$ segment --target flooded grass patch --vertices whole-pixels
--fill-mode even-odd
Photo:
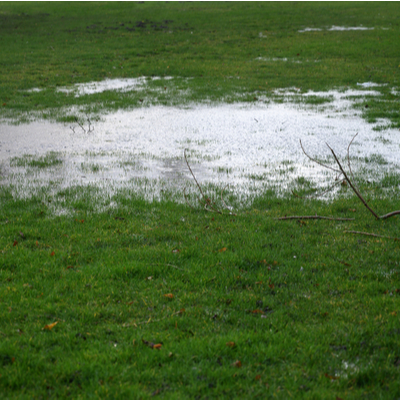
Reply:
[[[320,162],[334,166],[334,160],[324,142],[329,143],[344,160],[350,140],[358,132],[351,149],[352,169],[357,176],[359,169],[368,164],[376,167],[369,178],[375,180],[391,169],[398,167],[397,151],[400,146],[396,130],[388,127],[378,138],[373,128],[383,123],[368,124],[362,119],[358,110],[352,107],[362,98],[363,91],[329,91],[329,97],[333,99],[325,108],[307,103],[308,95],[287,90],[277,93],[285,102],[272,102],[249,105],[245,103],[237,104],[192,105],[188,107],[171,107],[155,106],[112,113],[103,116],[101,120],[92,122],[90,131],[77,126],[73,130],[69,124],[38,122],[26,125],[0,125],[0,132],[4,141],[2,146],[3,184],[13,184],[31,178],[33,172],[40,170],[41,185],[55,177],[62,186],[70,184],[88,184],[109,182],[109,187],[125,187],[132,178],[147,179],[153,182],[163,179],[173,187],[181,187],[192,178],[183,156],[185,150],[199,182],[223,185],[231,184],[239,191],[245,193],[249,188],[263,190],[269,185],[279,185],[286,190],[293,180],[302,177],[312,180],[316,186],[326,186],[331,178],[320,165],[314,163],[304,155],[300,145],[300,139],[308,155]],[[152,185],[155,197],[159,195],[158,185]],[[322,93],[313,93],[314,98],[325,98]],[[23,148],[27,155],[20,154]]]
[[[10,160],[10,167],[27,167],[43,169],[62,165],[63,161],[59,153],[54,152],[50,152],[43,156],[25,155],[21,157],[15,157]]]
[[[101,3],[3,3],[0,15],[2,84],[0,88],[0,119],[14,124],[0,124],[0,392],[11,398],[87,397],[114,398],[337,398],[397,398],[400,377],[399,330],[399,247],[398,216],[377,221],[337,174],[319,165],[303,154],[299,139],[312,159],[337,167],[326,142],[332,146],[346,170],[349,153],[353,180],[370,206],[380,215],[400,208],[398,88],[398,31],[399,7],[396,3]],[[338,184],[327,196],[315,197],[334,183]],[[185,151],[197,183],[186,165]],[[298,32],[308,27],[324,30]]]

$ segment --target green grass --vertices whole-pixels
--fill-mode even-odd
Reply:
[[[251,209],[241,211],[237,216],[212,214],[178,205],[174,202],[148,203],[124,193],[107,200],[118,205],[103,212],[93,212],[93,205],[99,201],[97,192],[82,188],[71,188],[55,196],[69,206],[66,215],[56,217],[42,197],[17,201],[3,188],[0,212],[1,234],[0,238],[1,260],[0,298],[1,304],[0,385],[7,398],[60,397],[145,398],[157,393],[166,398],[255,398],[289,398],[394,398],[399,395],[398,382],[400,376],[398,347],[400,290],[399,273],[399,241],[349,234],[345,230],[374,232],[386,236],[399,236],[397,218],[376,222],[355,198],[336,200],[330,203],[264,196],[256,201]],[[356,219],[348,222],[316,221],[277,221],[276,216],[316,214]],[[382,212],[398,208],[398,201],[393,198],[372,202]],[[162,345],[159,350],[150,348],[145,342]],[[50,331],[43,327],[58,322]]]
[[[60,155],[56,152],[49,152],[45,156],[41,156],[25,155],[22,157],[15,157],[10,160],[10,167],[29,167],[41,169],[45,169],[51,167],[60,165],[64,162],[60,159]]]
[[[11,3],[0,4],[0,34],[2,38],[2,50],[0,60],[3,82],[0,89],[1,117],[25,120],[27,112],[35,111],[37,116],[72,122],[74,117],[64,108],[77,105],[92,113],[113,109],[137,107],[154,103],[165,104],[180,104],[184,102],[219,101],[254,101],[260,96],[272,97],[276,88],[298,87],[301,91],[337,88],[358,88],[357,83],[370,81],[387,85],[375,89],[383,94],[377,99],[369,99],[360,104],[367,119],[373,121],[379,118],[389,118],[395,127],[400,127],[397,109],[400,94],[391,90],[399,85],[400,61],[397,42],[400,32],[400,10],[395,2],[297,3],[137,3]],[[78,97],[59,92],[57,88],[85,82],[98,81],[108,78],[172,76],[172,80],[149,81],[144,90],[121,93],[111,91]],[[375,28],[367,31],[327,31],[332,25],[354,27],[361,26]],[[305,28],[322,28],[322,31],[298,32]],[[320,104],[327,100],[310,98],[311,104]],[[28,92],[33,88],[40,88],[41,92]]]
[[[237,205],[237,215],[208,213],[194,203],[194,209],[183,203],[182,194],[167,188],[159,201],[144,201],[146,187],[154,183],[138,177],[144,191],[116,190],[107,195],[96,187],[39,187],[26,196],[22,186],[0,186],[0,392],[5,399],[58,398],[160,398],[394,399],[400,397],[400,281],[398,216],[377,222],[346,186],[341,186],[334,199],[327,201],[301,198],[287,194],[292,190],[300,195],[314,191],[312,181],[300,176],[286,192],[266,185],[265,193],[249,201],[225,190],[227,203]],[[24,3],[0,3],[0,19],[2,84],[0,88],[0,117],[18,122],[31,118],[51,118],[70,123],[77,122],[68,107],[77,106],[91,115],[112,109],[209,101],[232,101],[283,100],[273,94],[273,89],[297,87],[300,91],[357,88],[357,82],[382,82],[380,98],[366,98],[358,105],[370,123],[387,117],[394,128],[399,126],[397,87],[400,63],[398,48],[400,10],[397,3]],[[371,179],[371,173],[386,166],[387,161],[377,154],[363,160],[369,168],[357,186],[379,215],[399,209],[400,176],[395,166],[389,166],[380,179]],[[60,87],[113,77],[172,76],[173,80],[151,80],[141,91],[123,93],[111,92],[77,97],[56,91]],[[10,159],[10,166],[46,171],[64,162],[57,152],[41,157],[30,155]],[[368,31],[298,33],[303,28],[325,28],[333,25],[375,27]],[[282,215],[317,215],[348,218],[352,221],[307,220],[277,220]],[[82,170],[99,174],[104,166],[94,161],[82,163]],[[330,98],[310,97],[306,101],[313,105],[325,104]],[[285,174],[295,168],[288,159],[278,174]],[[368,232],[384,237],[360,235],[348,231]],[[127,167],[137,167],[135,161],[120,161]],[[262,183],[265,176],[253,173],[253,179]],[[79,122],[88,129],[86,116]],[[210,187],[219,197],[221,189]],[[388,140],[377,132],[377,140]]]

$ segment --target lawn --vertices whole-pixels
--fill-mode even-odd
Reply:
[[[65,187],[44,186],[27,197],[0,179],[0,391],[5,399],[56,398],[184,398],[397,399],[400,395],[400,247],[399,216],[377,220],[345,183],[330,199],[302,197],[308,190],[306,179],[299,177],[299,186],[280,193],[270,190],[241,206],[239,196],[227,189],[225,196],[234,209],[229,211],[221,200],[221,187],[204,187],[222,213],[205,210],[191,193],[188,204],[179,192],[168,191],[159,199],[150,201],[128,187],[106,194],[94,185]],[[5,122],[20,123],[33,117],[72,122],[74,106],[99,118],[109,110],[214,102],[254,102],[259,95],[276,102],[275,90],[296,87],[304,92],[358,87],[356,83],[375,82],[381,97],[358,103],[368,123],[385,117],[393,128],[400,128],[398,83],[400,60],[398,53],[400,10],[397,3],[45,3],[0,3],[1,67],[0,116]],[[397,167],[377,181],[356,174],[357,187],[378,216],[399,209],[400,177]],[[77,97],[58,88],[72,88],[76,84],[115,78],[135,78],[156,76],[145,91],[110,91]],[[22,154],[2,165],[29,167],[36,173],[59,164],[57,154],[37,157]],[[328,30],[335,26],[375,28],[367,30]],[[310,219],[318,215],[333,219]],[[294,219],[278,219],[285,216],[298,216]]]

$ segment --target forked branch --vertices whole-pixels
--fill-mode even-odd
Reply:
[[[376,219],[380,219],[380,218],[371,208],[367,203],[359,192],[355,187],[352,182],[348,177],[342,166],[339,161],[335,153],[331,147],[327,144],[328,147],[331,151],[335,159],[335,160],[339,167],[344,177],[354,192],[359,198],[366,208],[373,214]]]
[[[400,214],[400,210],[394,211],[381,216],[380,216],[371,208],[367,202],[363,197],[353,181],[354,181],[354,177],[351,168],[349,152],[350,147],[352,143],[357,135],[357,133],[352,139],[349,144],[347,150],[347,157],[348,165],[351,176],[353,180],[351,180],[341,164],[333,149],[327,144],[327,146],[330,150],[335,160],[335,161],[339,168],[338,170],[320,162],[318,160],[314,159],[307,154],[300,140],[300,144],[302,149],[304,153],[309,159],[318,164],[324,167],[339,173],[343,176],[345,180],[363,204],[377,220],[381,219],[382,220]]]

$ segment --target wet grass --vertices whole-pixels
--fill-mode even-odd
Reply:
[[[399,238],[398,218],[377,222],[354,196],[337,198],[329,203],[292,197],[277,198],[273,192],[268,192],[236,215],[219,215],[177,204],[174,199],[148,203],[127,190],[106,198],[95,188],[76,187],[59,191],[49,203],[42,195],[19,201],[4,187],[0,192],[0,300],[0,363],[1,367],[0,388],[5,398],[58,397],[145,398],[156,395],[166,398],[371,398],[393,399],[399,396],[400,363],[399,342],[400,283],[399,240],[351,234],[346,231],[361,231]],[[398,192],[379,201],[381,189],[365,184],[362,191],[377,198],[371,205],[382,213],[399,208]],[[316,215],[351,218],[355,221],[338,222],[317,220],[278,221],[280,215]],[[66,213],[57,217],[53,207],[58,200]]]
[[[57,152],[48,152],[45,156],[41,156],[25,155],[21,157],[15,157],[10,160],[10,167],[29,167],[41,169],[48,169],[46,168],[62,165],[63,161],[60,156]]]
[[[77,106],[90,113],[100,113],[104,110],[146,106],[150,104],[181,104],[185,102],[220,101],[257,101],[257,97],[273,98],[273,91],[278,88],[297,87],[302,92],[309,90],[326,90],[334,88],[359,88],[356,83],[371,82],[387,85],[374,88],[383,94],[377,99],[371,99],[360,104],[367,119],[389,118],[395,127],[400,127],[396,105],[399,101],[399,92],[391,90],[399,85],[399,63],[397,43],[400,15],[396,3],[268,3],[98,3],[64,3],[60,4],[16,3],[1,3],[0,30],[2,41],[1,64],[3,83],[0,89],[1,117],[22,120],[35,110],[37,117],[73,121],[74,115],[65,115],[65,107]],[[73,84],[116,78],[170,77],[174,79],[150,80],[141,88],[127,92],[110,91],[80,97],[56,90]],[[375,28],[367,31],[327,31],[332,26]],[[314,98],[307,100],[313,104],[320,104],[325,100]],[[299,32],[306,28],[321,28],[321,31]],[[35,87],[41,91],[28,91]]]
[[[151,398],[296,398],[391,399],[399,397],[400,361],[399,343],[400,281],[398,217],[376,222],[347,186],[339,186],[334,199],[299,198],[315,192],[310,177],[299,177],[286,188],[268,182],[264,173],[251,173],[254,185],[245,199],[226,187],[224,200],[236,210],[237,215],[208,213],[196,205],[195,184],[189,193],[191,208],[183,201],[181,192],[148,178],[131,178],[129,189],[104,190],[98,186],[31,186],[29,194],[23,184],[0,186],[0,389],[4,398]],[[86,116],[106,110],[183,102],[285,100],[272,92],[278,88],[298,87],[301,92],[344,87],[359,89],[357,82],[381,82],[379,99],[367,98],[358,105],[370,123],[388,117],[393,127],[400,127],[398,113],[398,60],[399,7],[394,3],[138,3],[2,3],[0,15],[2,84],[0,90],[0,117],[23,120],[32,116],[62,120],[80,129],[74,115],[66,114],[65,107],[75,107],[86,130],[90,126]],[[359,160],[366,164],[357,178],[358,187],[379,215],[399,209],[400,173],[378,154]],[[79,97],[58,90],[78,83],[155,75],[166,79],[148,81],[144,87],[131,92],[107,92]],[[43,157],[27,156],[10,159],[10,167],[44,171],[62,164],[61,156],[51,152]],[[347,218],[353,221],[299,220],[279,221],[277,216],[314,214]],[[303,28],[328,28],[332,26],[372,26],[375,30],[336,32],[326,30],[300,33]],[[204,185],[222,210],[221,188]],[[103,164],[84,162],[81,169],[99,175]],[[311,105],[325,105],[331,98],[313,96],[303,99]],[[289,176],[297,168],[289,159],[277,175]],[[162,187],[157,201],[144,200],[155,184]],[[140,168],[135,160],[120,160],[121,166]],[[208,158],[192,151],[193,164]],[[385,169],[376,180],[376,165]],[[220,174],[235,173],[221,166]],[[265,184],[263,196],[255,186]],[[359,235],[354,230],[381,236]]]

